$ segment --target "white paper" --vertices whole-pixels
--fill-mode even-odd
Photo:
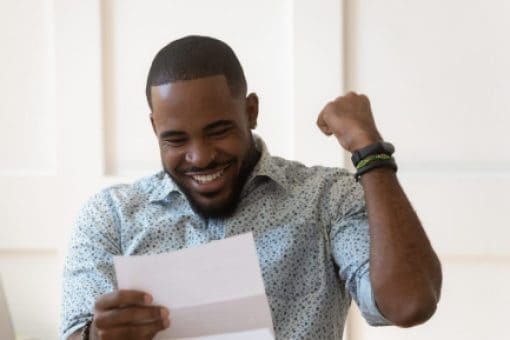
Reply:
[[[256,330],[241,332],[230,333],[218,335],[214,335],[201,337],[186,338],[182,338],[179,340],[240,340],[238,339],[247,340],[274,340],[272,333],[269,329],[263,329],[259,330]]]
[[[273,339],[272,334],[273,327],[270,310],[264,288],[252,233],[237,236],[195,247],[164,254],[122,257],[113,257],[119,289],[131,289],[149,292],[154,297],[154,304],[165,306],[170,310],[171,324],[170,328],[158,334],[155,339],[177,339],[181,338],[210,339],[206,336],[217,336],[211,339],[231,339],[232,334],[239,333],[235,339],[254,339],[252,335],[257,330],[266,329],[270,330],[270,338],[259,337],[259,339]],[[239,335],[246,331],[245,336]]]

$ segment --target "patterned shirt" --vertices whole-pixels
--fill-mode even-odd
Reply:
[[[157,254],[194,246],[235,235],[252,232],[254,236],[261,269],[274,323],[276,339],[342,339],[345,318],[352,298],[356,301],[365,319],[372,325],[385,325],[390,323],[381,315],[376,305],[369,277],[369,234],[363,192],[350,173],[342,169],[322,167],[307,167],[299,163],[270,156],[262,140],[257,137],[256,144],[262,154],[244,186],[236,212],[232,217],[221,219],[215,218],[205,219],[194,213],[184,195],[168,175],[163,171],[129,185],[119,185],[106,189],[92,197],[82,208],[72,235],[68,254],[65,260],[61,336],[64,340],[92,318],[94,302],[101,295],[117,288],[112,258],[117,255]]]

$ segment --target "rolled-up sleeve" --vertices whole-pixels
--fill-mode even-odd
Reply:
[[[390,325],[391,323],[381,313],[377,306],[372,287],[369,273],[370,265],[369,261],[370,253],[370,240],[369,229],[362,189],[356,184],[354,184],[345,194],[341,196],[341,202],[338,206],[337,217],[332,223],[330,238],[332,255],[339,269],[339,275],[341,279],[345,284],[345,288],[356,302],[365,320],[371,325],[375,326]]]
[[[65,339],[85,325],[88,320],[92,319],[94,304],[97,297],[113,290],[116,285],[112,260],[114,255],[120,254],[120,242],[117,230],[118,222],[115,215],[115,210],[107,192],[103,191],[92,198],[83,206],[77,219],[70,241],[69,249],[64,263],[63,290],[61,315],[60,338]]]

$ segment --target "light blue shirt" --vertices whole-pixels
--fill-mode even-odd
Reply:
[[[357,303],[365,319],[372,325],[385,325],[390,323],[378,311],[369,279],[369,233],[362,189],[349,172],[338,168],[306,167],[302,164],[270,156],[263,142],[256,137],[257,147],[262,151],[262,155],[243,189],[240,202],[234,216],[224,219],[204,219],[193,212],[186,198],[166,173],[162,172],[140,180],[131,185],[119,185],[104,190],[91,198],[82,209],[71,238],[69,252],[65,262],[61,336],[65,339],[92,318],[94,302],[101,295],[116,289],[112,258],[116,255],[154,254],[173,251],[248,232],[253,233],[265,286],[271,309],[277,339],[341,339],[346,316],[352,297]]]

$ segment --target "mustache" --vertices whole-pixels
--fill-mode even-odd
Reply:
[[[220,162],[214,161],[209,164],[205,167],[196,167],[182,168],[178,170],[178,171],[182,173],[191,172],[203,172],[211,170],[228,165],[234,162],[235,160],[236,159],[231,159],[229,160]]]

